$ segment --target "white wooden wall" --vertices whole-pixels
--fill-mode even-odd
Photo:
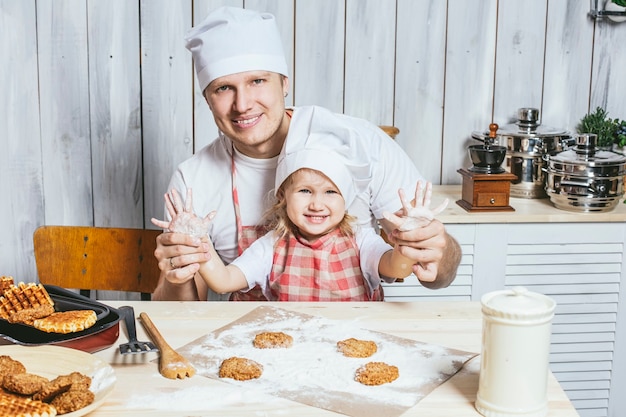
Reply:
[[[523,2],[483,0],[0,0],[0,141],[0,215],[4,225],[0,240],[0,274],[9,274],[26,281],[36,279],[31,236],[36,227],[45,224],[152,227],[148,219],[162,215],[162,195],[176,165],[216,137],[216,127],[194,79],[191,56],[184,47],[183,34],[211,10],[225,4],[270,11],[277,16],[291,70],[290,105],[318,104],[381,124],[392,124],[401,129],[397,139],[425,176],[435,183],[453,184],[462,182],[456,169],[470,165],[466,151],[472,130],[484,130],[492,120],[502,125],[513,121],[518,107],[539,107],[545,125],[574,130],[579,118],[600,104],[614,117],[626,118],[625,79],[626,57],[622,47],[626,34],[626,25],[588,19],[589,0],[527,0]]]
[[[217,136],[211,115],[195,85],[191,56],[184,47],[183,34],[213,8],[226,4],[270,11],[277,16],[291,69],[290,105],[318,104],[381,124],[392,124],[401,129],[397,139],[428,179],[439,184],[461,183],[457,169],[470,165],[466,152],[472,130],[484,130],[492,120],[502,125],[512,121],[519,106],[539,107],[544,125],[573,130],[581,116],[600,104],[614,117],[626,118],[626,89],[624,44],[626,25],[588,19],[589,0],[529,0],[523,1],[461,0],[0,0],[0,141],[0,215],[4,225],[0,240],[0,272],[26,280],[36,278],[31,236],[37,226],[45,224],[151,227],[149,217],[162,215],[162,194],[176,165]]]

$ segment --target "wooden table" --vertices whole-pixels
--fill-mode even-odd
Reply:
[[[199,376],[182,380],[170,380],[161,376],[155,363],[156,353],[121,356],[118,351],[118,344],[127,341],[125,328],[122,323],[118,343],[95,354],[113,365],[117,378],[113,393],[89,417],[112,416],[243,416],[338,416],[336,413],[264,394],[246,392],[234,385]],[[468,351],[480,353],[482,316],[478,302],[427,302],[405,303],[386,302],[382,303],[271,303],[279,307],[307,314],[335,319],[359,320],[360,327],[420,341]],[[143,311],[147,312],[166,339],[175,348],[180,347],[238,318],[260,305],[269,305],[269,303],[227,302],[147,302],[107,301],[110,306],[133,305],[137,316]],[[403,416],[481,416],[474,408],[478,384],[480,355],[468,362],[463,369],[406,412]],[[555,378],[549,375],[549,417],[579,416]],[[138,340],[149,340],[142,325],[138,324]]]

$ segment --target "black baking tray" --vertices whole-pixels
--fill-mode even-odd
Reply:
[[[116,341],[119,334],[120,313],[115,309],[97,301],[57,286],[43,284],[45,288],[54,302],[55,311],[82,310],[94,310],[97,316],[97,322],[89,328],[79,332],[64,334],[43,332],[31,326],[15,323],[10,323],[4,319],[0,319],[0,344],[43,345],[56,345],[74,348],[89,352],[93,352],[106,348]]]

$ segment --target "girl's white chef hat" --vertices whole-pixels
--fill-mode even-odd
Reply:
[[[282,183],[293,173],[302,168],[307,168],[319,171],[329,178],[337,187],[344,198],[346,210],[356,198],[356,189],[353,176],[343,160],[336,154],[327,150],[317,149],[302,149],[295,152],[279,156],[276,172],[275,183],[275,193]]]
[[[374,124],[359,131],[354,129],[355,122],[346,122],[347,116],[334,114],[327,109],[316,106],[307,106],[296,109],[293,114],[289,132],[279,156],[275,182],[276,190],[293,170],[299,166],[303,167],[306,161],[308,167],[325,173],[337,186],[345,199],[347,209],[356,200],[370,201],[367,192],[372,180],[372,166],[376,161],[376,155],[368,154],[362,140],[363,134],[380,135],[380,131]]]
[[[272,14],[232,7],[220,7],[209,14],[204,21],[190,30],[185,37],[187,48],[192,54],[199,85],[202,91],[215,79],[226,75],[255,70],[265,70],[288,76],[288,69],[279,32]]]

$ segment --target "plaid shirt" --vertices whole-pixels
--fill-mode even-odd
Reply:
[[[269,286],[273,301],[382,301],[382,292],[377,289],[370,300],[369,291],[360,267],[359,251],[354,238],[342,235],[341,230],[337,229],[311,244],[290,234],[276,242],[274,249],[274,255],[272,268],[269,278]]]

